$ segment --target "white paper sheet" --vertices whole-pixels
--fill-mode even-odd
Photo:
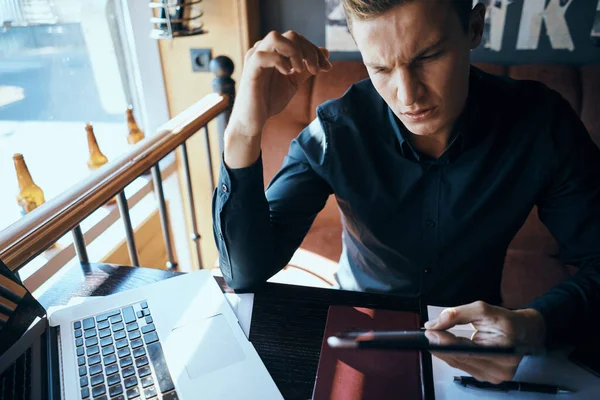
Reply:
[[[470,375],[461,370],[451,367],[439,358],[432,356],[432,362],[435,396],[436,400],[480,400],[484,398],[488,400],[503,399],[542,399],[559,398],[563,400],[576,400],[600,399],[600,379],[569,361],[566,354],[558,352],[542,357],[525,357],[520,364],[513,380],[517,381],[530,382],[563,386],[576,391],[576,393],[555,395],[519,392],[496,392],[465,388],[454,383],[453,380],[454,376]],[[428,306],[429,319],[434,319],[440,314],[444,307]],[[461,325],[449,330],[453,332],[458,329],[462,332],[475,330],[469,325]]]

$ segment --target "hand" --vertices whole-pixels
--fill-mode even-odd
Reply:
[[[311,76],[324,71],[328,71],[333,67],[328,59],[330,54],[326,49],[317,47],[301,35],[291,30],[283,34],[273,31],[263,39],[259,41],[247,53],[237,96],[230,120],[230,124],[237,127],[236,131],[242,131],[245,136],[259,136],[268,118],[281,112],[296,93],[301,84]]]
[[[511,340],[527,346],[538,347],[543,347],[545,342],[545,322],[540,313],[532,309],[525,309],[513,311],[500,307],[490,305],[482,301],[478,301],[473,303],[443,310],[437,319],[427,322],[424,328],[434,330],[445,330],[459,324],[471,324],[478,332],[504,335]]]
[[[448,353],[432,352],[432,355],[447,363],[450,367],[461,369],[475,378],[480,381],[486,381],[495,384],[510,380],[513,378],[523,357],[520,355],[494,355],[459,353]],[[427,330],[425,335],[431,343],[443,345],[452,344],[459,344],[462,342],[469,342],[482,345],[491,345],[507,347],[511,347],[515,344],[507,337],[500,334],[475,332],[471,339],[456,336],[450,332]]]

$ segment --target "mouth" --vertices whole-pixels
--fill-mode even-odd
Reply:
[[[431,117],[437,108],[438,107],[433,107],[431,108],[419,110],[415,112],[406,113],[402,113],[402,116],[414,122],[426,120],[427,118]]]

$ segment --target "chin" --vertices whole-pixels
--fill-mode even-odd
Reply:
[[[438,124],[428,123],[404,123],[405,127],[414,135],[421,136],[428,136],[435,135],[440,130],[440,126]]]

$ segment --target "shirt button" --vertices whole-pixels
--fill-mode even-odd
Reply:
[[[227,185],[226,184],[222,184],[221,188],[224,193],[227,193],[228,191],[229,190]]]
[[[435,227],[436,225],[434,221],[432,220],[427,220],[425,221],[426,227],[431,228]]]
[[[427,269],[426,268],[423,272],[426,274],[429,274],[430,271]]]

